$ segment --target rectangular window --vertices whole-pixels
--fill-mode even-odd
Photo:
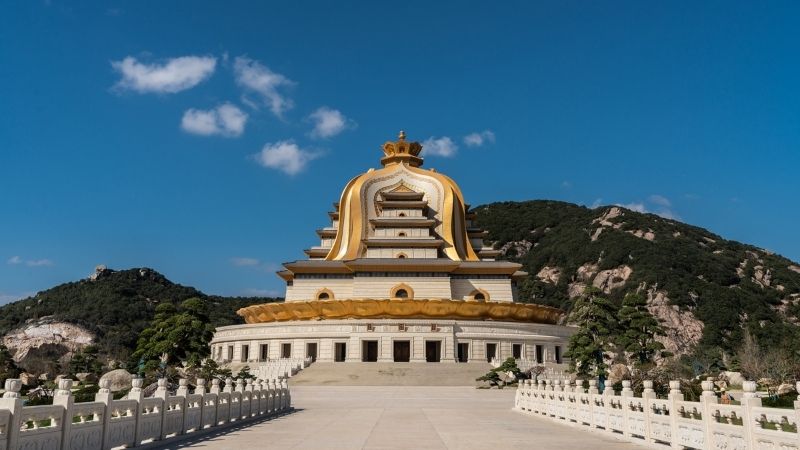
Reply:
[[[368,324],[366,325],[366,329],[369,333],[370,332],[374,331],[374,325],[372,324]]]
[[[269,348],[268,344],[261,344],[260,347],[260,356],[259,360],[262,361],[267,361],[269,357]]]
[[[439,331],[439,328],[437,324],[431,324],[431,330],[432,332],[436,332]]]
[[[247,362],[249,357],[249,345],[242,345],[240,359],[241,362]]]
[[[536,345],[535,348],[535,355],[536,363],[541,365],[544,361],[544,357],[543,348],[541,345]]]
[[[512,345],[512,354],[513,358],[518,359],[520,359],[522,354],[522,344],[516,343]]]
[[[407,326],[404,324],[399,324],[398,327],[398,331],[404,332],[407,331]]]
[[[487,343],[486,346],[486,358],[487,362],[490,362],[497,357],[496,351],[497,349],[497,344],[493,343]]]
[[[562,363],[561,348],[560,346],[555,346],[555,357],[556,363],[560,364]]]
[[[284,358],[291,358],[291,344],[289,343],[283,343],[282,346],[281,357]]]
[[[227,356],[226,360],[228,361],[232,361],[233,359],[234,347],[231,345],[227,347]]]

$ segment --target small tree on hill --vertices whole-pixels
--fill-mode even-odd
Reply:
[[[209,353],[208,343],[212,337],[213,328],[209,323],[206,301],[198,298],[191,298],[182,302],[177,309],[172,303],[162,303],[157,307],[155,316],[149,327],[143,330],[138,340],[136,350],[133,354],[134,359],[139,360],[140,372],[147,372],[156,371],[163,374],[168,366],[180,363],[190,367],[197,367]]]
[[[90,345],[78,351],[73,355],[68,364],[68,373],[73,376],[79,373],[89,373],[97,375],[102,374],[103,365],[98,358],[98,347]]]
[[[618,342],[626,352],[630,354],[631,363],[635,368],[646,371],[654,366],[656,357],[668,357],[670,353],[664,351],[664,345],[656,340],[656,336],[663,336],[665,333],[655,317],[647,310],[647,301],[642,295],[635,293],[629,293],[623,298],[622,307],[619,311],[619,321],[621,333],[619,337]]]
[[[0,343],[0,380],[3,380],[11,378],[16,378],[20,375],[21,371],[15,362],[10,352],[6,346]]]
[[[595,288],[590,287],[577,299],[569,316],[569,322],[573,323],[579,327],[577,333],[570,337],[565,355],[570,358],[570,370],[583,377],[600,377],[602,383],[605,379],[607,366],[606,361],[608,352],[613,350],[618,329],[617,313],[618,309],[613,303],[600,295],[601,291]]]

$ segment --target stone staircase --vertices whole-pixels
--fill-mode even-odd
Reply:
[[[491,370],[492,366],[488,363],[483,362],[461,363],[398,363],[362,362],[328,363],[316,362],[296,375],[291,380],[291,385],[372,386],[474,386],[481,384],[474,380]]]

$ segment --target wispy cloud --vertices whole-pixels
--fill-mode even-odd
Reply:
[[[230,260],[233,265],[238,267],[255,266],[259,265],[260,261],[256,258],[244,257],[235,257]]]
[[[264,167],[276,169],[290,175],[294,175],[304,170],[308,163],[312,160],[319,156],[318,154],[301,148],[292,140],[286,140],[273,143],[269,143],[265,144],[261,151],[253,156],[258,163]]]
[[[672,204],[671,200],[661,195],[654,194],[647,197],[647,202],[637,201],[625,204],[616,203],[616,205],[641,213],[650,213],[658,215],[666,219],[675,220],[680,220],[680,216],[672,209]]]
[[[311,133],[312,138],[327,138],[332,137],[340,133],[349,128],[353,128],[356,126],[355,122],[347,118],[338,110],[330,108],[326,106],[322,106],[309,115],[309,119],[314,123],[314,127]]]
[[[19,256],[13,256],[7,260],[7,264],[12,265],[18,265],[23,264],[30,267],[43,267],[50,266],[54,265],[53,261],[49,259],[24,259]]]
[[[572,184],[569,180],[565,180],[561,183],[560,187],[564,189],[568,189],[572,188]]]
[[[444,136],[439,138],[433,137],[429,138],[422,143],[424,155],[430,155],[447,157],[451,157],[455,155],[459,147],[454,143],[450,137]]]
[[[206,136],[217,135],[228,137],[239,137],[244,131],[248,116],[247,114],[237,107],[229,103],[225,103],[213,109],[207,110],[190,109],[184,112],[181,123],[181,128],[188,133]]]
[[[592,202],[591,207],[593,209],[598,207],[602,205],[603,199],[601,198],[597,198]]]
[[[210,77],[214,73],[216,66],[216,58],[208,56],[187,56],[170,59],[161,64],[150,64],[139,62],[135,57],[129,56],[120,61],[112,61],[111,65],[114,70],[120,73],[122,77],[114,87],[119,90],[130,90],[141,93],[176,93],[193,87]]]
[[[269,68],[258,62],[245,57],[237,57],[234,62],[234,71],[236,82],[247,90],[260,95],[265,104],[269,107],[272,113],[279,117],[283,117],[283,113],[287,110],[293,108],[293,101],[280,92],[279,89],[293,86],[295,83],[283,75],[273,72]]]
[[[267,297],[279,297],[283,295],[280,291],[273,289],[266,289],[250,288],[244,290],[243,294],[244,296]]]
[[[470,147],[477,147],[496,142],[495,141],[495,134],[490,130],[485,130],[481,132],[474,132],[465,136],[463,139],[464,144]]]
[[[661,195],[655,194],[648,196],[648,201],[653,204],[668,208],[671,207],[671,201],[667,198]]]
[[[27,298],[36,294],[33,292],[26,292],[17,294],[13,294],[0,292],[0,305],[3,304],[9,303]]]

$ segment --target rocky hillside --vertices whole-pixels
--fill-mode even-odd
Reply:
[[[520,286],[521,301],[547,304],[569,310],[573,298],[581,294],[587,286],[596,286],[618,302],[628,291],[640,291],[647,296],[651,310],[669,330],[665,343],[669,350],[679,354],[688,353],[698,344],[700,349],[719,348],[729,352],[736,348],[741,340],[743,327],[748,327],[762,342],[783,343],[800,351],[800,265],[772,252],[749,245],[727,240],[707,230],[650,214],[644,214],[614,206],[591,209],[568,203],[551,201],[493,203],[475,208],[480,225],[489,231],[489,239],[502,253],[504,258],[522,263],[529,276]]]
[[[124,361],[135,346],[138,335],[152,319],[156,306],[162,302],[178,303],[190,297],[197,297],[207,300],[210,306],[213,325],[218,326],[241,323],[241,318],[234,313],[240,307],[276,300],[268,298],[230,298],[206,295],[194,288],[175,284],[153,269],[139,268],[119,271],[98,267],[94,274],[85,279],[60,285],[41,292],[32,297],[0,307],[0,334],[2,341],[12,352],[15,360],[22,361],[40,358],[52,359],[61,357],[89,344],[97,345],[101,353],[110,358]]]

